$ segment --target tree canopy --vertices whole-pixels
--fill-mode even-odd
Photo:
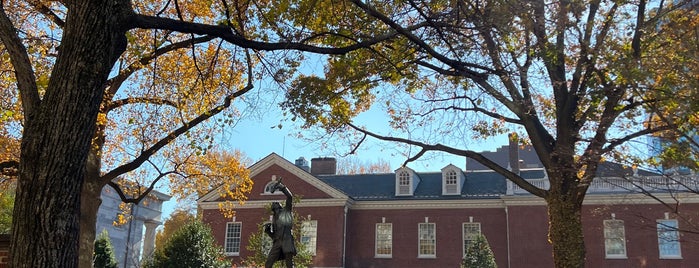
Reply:
[[[433,152],[443,152],[472,158],[499,173],[519,187],[546,200],[550,224],[549,235],[556,267],[583,267],[585,252],[580,219],[580,209],[588,188],[595,178],[598,166],[604,161],[616,161],[631,165],[641,163],[642,157],[634,157],[631,150],[643,136],[680,129],[696,117],[696,111],[675,113],[696,103],[696,72],[681,73],[687,61],[697,64],[696,46],[677,37],[695,38],[697,13],[689,1],[508,1],[424,1],[368,2],[356,0],[346,7],[346,20],[372,27],[351,28],[350,36],[371,36],[386,28],[396,33],[395,37],[358,52],[329,58],[324,74],[298,77],[288,94],[289,100],[282,105],[293,117],[303,118],[307,128],[321,126],[335,138],[346,139],[352,151],[361,146],[368,137],[408,145],[406,164]],[[519,144],[531,144],[548,174],[550,189],[535,187],[515,171],[495,163],[470,149],[470,145],[485,138],[509,133]],[[374,103],[381,106],[390,116],[391,132],[367,128],[352,119]]]
[[[173,234],[187,224],[193,221],[197,220],[195,216],[186,211],[182,210],[175,210],[170,216],[163,224],[163,228],[156,233],[156,237],[155,246],[156,249],[163,248],[168,239],[173,236]]]
[[[303,51],[324,54],[340,54],[371,45],[390,36],[384,35],[375,38],[349,39],[336,32],[317,32],[304,25],[317,23],[307,11],[310,3],[278,1],[127,1],[11,1],[0,3],[0,69],[0,139],[2,144],[11,144],[0,151],[0,171],[4,176],[17,176],[20,182],[17,189],[12,255],[15,266],[40,267],[44,265],[73,266],[74,247],[41,244],[35,241],[60,241],[68,246],[81,239],[81,266],[88,266],[91,258],[94,218],[101,188],[107,184],[113,186],[126,202],[139,202],[148,192],[126,193],[128,189],[152,189],[159,180],[170,179],[173,188],[186,179],[212,184],[245,185],[245,174],[228,174],[199,180],[182,170],[214,147],[216,134],[224,127],[233,126],[244,114],[246,104],[254,105],[263,101],[255,96],[247,97],[259,80],[283,81],[292,76]],[[225,188],[231,199],[240,198],[247,187]],[[136,187],[122,187],[113,180],[119,177],[135,182]],[[60,248],[66,252],[42,259],[48,248]],[[43,203],[59,205],[42,207],[40,218],[33,214]],[[338,46],[320,45],[322,40],[333,40]],[[47,221],[55,224],[42,229]],[[66,220],[54,223],[53,218]],[[81,230],[79,239],[74,230]]]
[[[0,3],[0,69],[0,143],[9,144],[10,152],[0,151],[0,173],[19,177],[11,254],[15,267],[73,266],[76,241],[88,252],[95,230],[79,238],[74,231],[94,227],[94,218],[77,215],[93,215],[100,188],[120,177],[136,180],[138,189],[150,189],[163,178],[175,179],[171,185],[190,178],[186,164],[207,162],[197,157],[216,149],[214,137],[222,127],[234,124],[245,109],[236,109],[238,103],[260,103],[253,93],[254,85],[265,77],[285,89],[289,100],[281,105],[293,119],[304,118],[305,127],[324,126],[334,137],[349,138],[354,147],[369,137],[411,145],[407,163],[435,150],[474,158],[548,203],[556,266],[579,267],[584,259],[584,246],[580,240],[579,210],[600,161],[622,157],[629,142],[644,135],[670,130],[693,117],[671,117],[669,89],[694,96],[688,77],[663,84],[656,83],[676,73],[657,67],[660,59],[678,60],[665,42],[680,45],[661,25],[694,21],[697,15],[681,1],[559,1],[343,1],[140,1],[7,1]],[[550,178],[551,189],[538,189],[515,173],[493,163],[468,149],[468,140],[517,131],[519,140],[533,145]],[[350,120],[376,103],[384,105],[396,132],[375,133]],[[295,72],[306,53],[327,55],[323,74],[299,74]],[[692,35],[692,29],[674,26],[675,36]],[[146,192],[121,196],[136,203]],[[49,254],[47,248],[62,248],[64,254]],[[227,179],[244,179],[243,173]],[[660,116],[647,117],[652,109]],[[88,263],[91,254],[81,260]]]

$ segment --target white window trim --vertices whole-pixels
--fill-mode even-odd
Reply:
[[[302,232],[301,234],[302,238],[305,237],[310,237],[311,241],[312,248],[307,245],[306,246],[306,250],[310,252],[312,256],[316,256],[317,250],[317,232],[318,224],[317,220],[307,220],[302,223]],[[309,234],[305,232],[311,227],[307,226],[310,224],[313,227],[312,230],[313,233]]]
[[[482,232],[481,223],[479,222],[463,222],[462,225],[462,251],[464,256],[465,256],[467,247],[466,242],[466,225],[477,225],[478,227],[478,234],[481,234]]]
[[[676,230],[668,230],[671,232],[676,232],[677,238],[678,240],[676,241],[678,248],[678,255],[663,255],[661,250],[660,247],[660,229],[662,222],[666,222],[670,221],[674,222],[675,228],[679,228],[679,224],[677,220],[675,219],[660,219],[656,221],[657,228],[658,247],[659,259],[682,259],[682,252],[680,240],[680,234],[679,230],[675,229]]]
[[[436,237],[437,239],[436,232],[436,224],[431,222],[424,222],[422,223],[418,223],[418,258],[423,259],[432,259],[436,258],[436,257],[437,247],[436,249],[437,244]],[[420,251],[420,240],[421,242],[420,233],[420,226],[424,224],[433,226],[432,230],[434,230],[434,254],[422,254]]]
[[[461,189],[463,186],[463,172],[458,168],[452,165],[450,165],[442,169],[442,195],[461,195]],[[452,171],[456,181],[453,185],[457,187],[454,190],[454,192],[449,192],[446,187],[453,184],[447,184],[447,180],[449,177],[449,173],[452,173]]]
[[[411,169],[407,167],[401,167],[395,171],[395,196],[412,196],[421,180],[419,176]],[[403,193],[399,190],[401,190],[400,179],[403,174],[407,175],[408,185],[403,185],[403,187],[407,187],[407,193]]]
[[[393,246],[393,232],[392,223],[388,223],[383,222],[379,223],[376,223],[375,230],[375,244],[374,242],[375,248],[375,258],[392,258]],[[391,234],[391,239],[389,240],[390,244],[391,253],[389,254],[379,254],[378,251],[378,246],[379,246],[378,242],[379,234],[378,230],[380,225],[386,225],[390,226]]]
[[[413,181],[412,177],[413,175],[407,170],[399,170],[396,174],[396,196],[411,196],[413,193]],[[401,184],[401,180],[405,177],[403,176],[407,176],[408,183],[407,188],[407,193],[401,191],[401,188],[407,186]]]
[[[235,222],[227,222],[225,226],[226,226],[224,237],[224,245],[223,249],[224,251],[224,255],[229,256],[239,256],[242,245],[242,222],[238,222],[234,221]],[[228,252],[226,251],[228,247],[229,229],[229,225],[232,224],[239,224],[240,228],[240,231],[238,239],[239,239],[238,251],[236,252]]]
[[[609,220],[604,220],[603,223],[603,237],[604,241],[605,257],[607,259],[628,259],[626,242],[625,229],[624,221],[622,220],[613,219]],[[623,245],[623,254],[609,254],[607,248],[607,242],[606,229],[607,223],[611,223],[612,222],[620,222],[621,224],[622,239]]]

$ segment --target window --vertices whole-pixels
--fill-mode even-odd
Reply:
[[[410,183],[410,174],[406,171],[400,171],[398,175],[398,194],[401,195],[409,195],[411,194],[410,189],[411,188]]]
[[[444,181],[444,194],[457,194],[458,192],[458,183],[457,185],[458,180],[456,171],[452,170],[448,170],[444,176],[445,176]]]
[[[468,222],[467,223],[463,223],[463,254],[465,257],[467,250],[468,246],[472,244],[475,240],[477,236],[481,234],[481,227],[480,223]]]
[[[678,227],[678,223],[677,220],[669,219],[664,220],[658,220],[657,223],[658,243],[659,249],[659,254],[661,259],[674,259],[681,258],[681,252]]]
[[[375,257],[380,258],[388,258],[392,257],[392,223],[376,223],[376,232],[375,253]]]
[[[241,234],[242,222],[228,222],[226,226],[226,231],[224,247],[225,253],[227,255],[234,256],[238,256],[240,252]]]
[[[306,251],[310,253],[314,256],[316,255],[317,235],[317,220],[310,220],[302,222],[301,231],[301,241],[305,246]]]
[[[273,180],[269,182],[265,185],[264,192],[264,194],[283,194],[281,191],[276,191],[273,193],[272,193],[272,189],[275,185],[278,182],[275,180]]]
[[[626,250],[626,246],[624,222],[621,220],[604,220],[603,222],[605,245],[605,253],[606,257],[611,259],[616,258],[627,258]]]
[[[418,255],[419,258],[436,257],[436,232],[434,223],[419,223],[418,230],[418,235],[419,239],[418,250],[419,250]]]

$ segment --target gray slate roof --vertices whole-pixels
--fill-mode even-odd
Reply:
[[[491,170],[485,171],[468,171],[464,173],[466,178],[459,195],[442,195],[442,172],[416,172],[420,180],[412,196],[395,196],[395,189],[396,177],[395,173],[342,175],[315,175],[322,181],[334,188],[344,193],[354,200],[365,201],[410,200],[435,200],[472,199],[485,199],[498,198],[506,193],[506,179],[501,175]],[[633,174],[633,170],[616,163],[605,162],[600,165],[597,173],[598,177],[617,176],[627,176]],[[544,169],[526,169],[519,172],[524,179],[541,179],[545,177]],[[659,174],[643,170],[638,168],[637,175],[644,176],[654,176]]]
[[[506,182],[503,176],[492,171],[486,171],[482,172],[465,172],[466,178],[460,195],[442,195],[442,172],[434,172],[416,173],[420,180],[412,196],[395,196],[395,187],[396,177],[395,173],[375,174],[339,175],[318,175],[317,177],[322,181],[346,194],[354,200],[430,200],[440,199],[442,200],[457,199],[482,199],[497,198],[506,193]],[[544,174],[542,170],[527,170],[520,172],[525,179],[543,178]]]

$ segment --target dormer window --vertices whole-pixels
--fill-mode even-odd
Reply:
[[[400,171],[398,175],[398,184],[399,189],[398,194],[401,195],[409,195],[410,193],[410,174],[406,171]]]
[[[461,189],[465,178],[461,170],[455,166],[450,164],[446,167],[442,169],[442,185],[443,195],[457,195],[461,193]]]
[[[452,170],[450,170],[446,172],[445,177],[445,193],[448,194],[452,194],[456,193],[457,189],[458,189],[456,172]]]
[[[396,196],[408,196],[413,195],[419,181],[419,177],[409,168],[403,167],[396,171]]]

